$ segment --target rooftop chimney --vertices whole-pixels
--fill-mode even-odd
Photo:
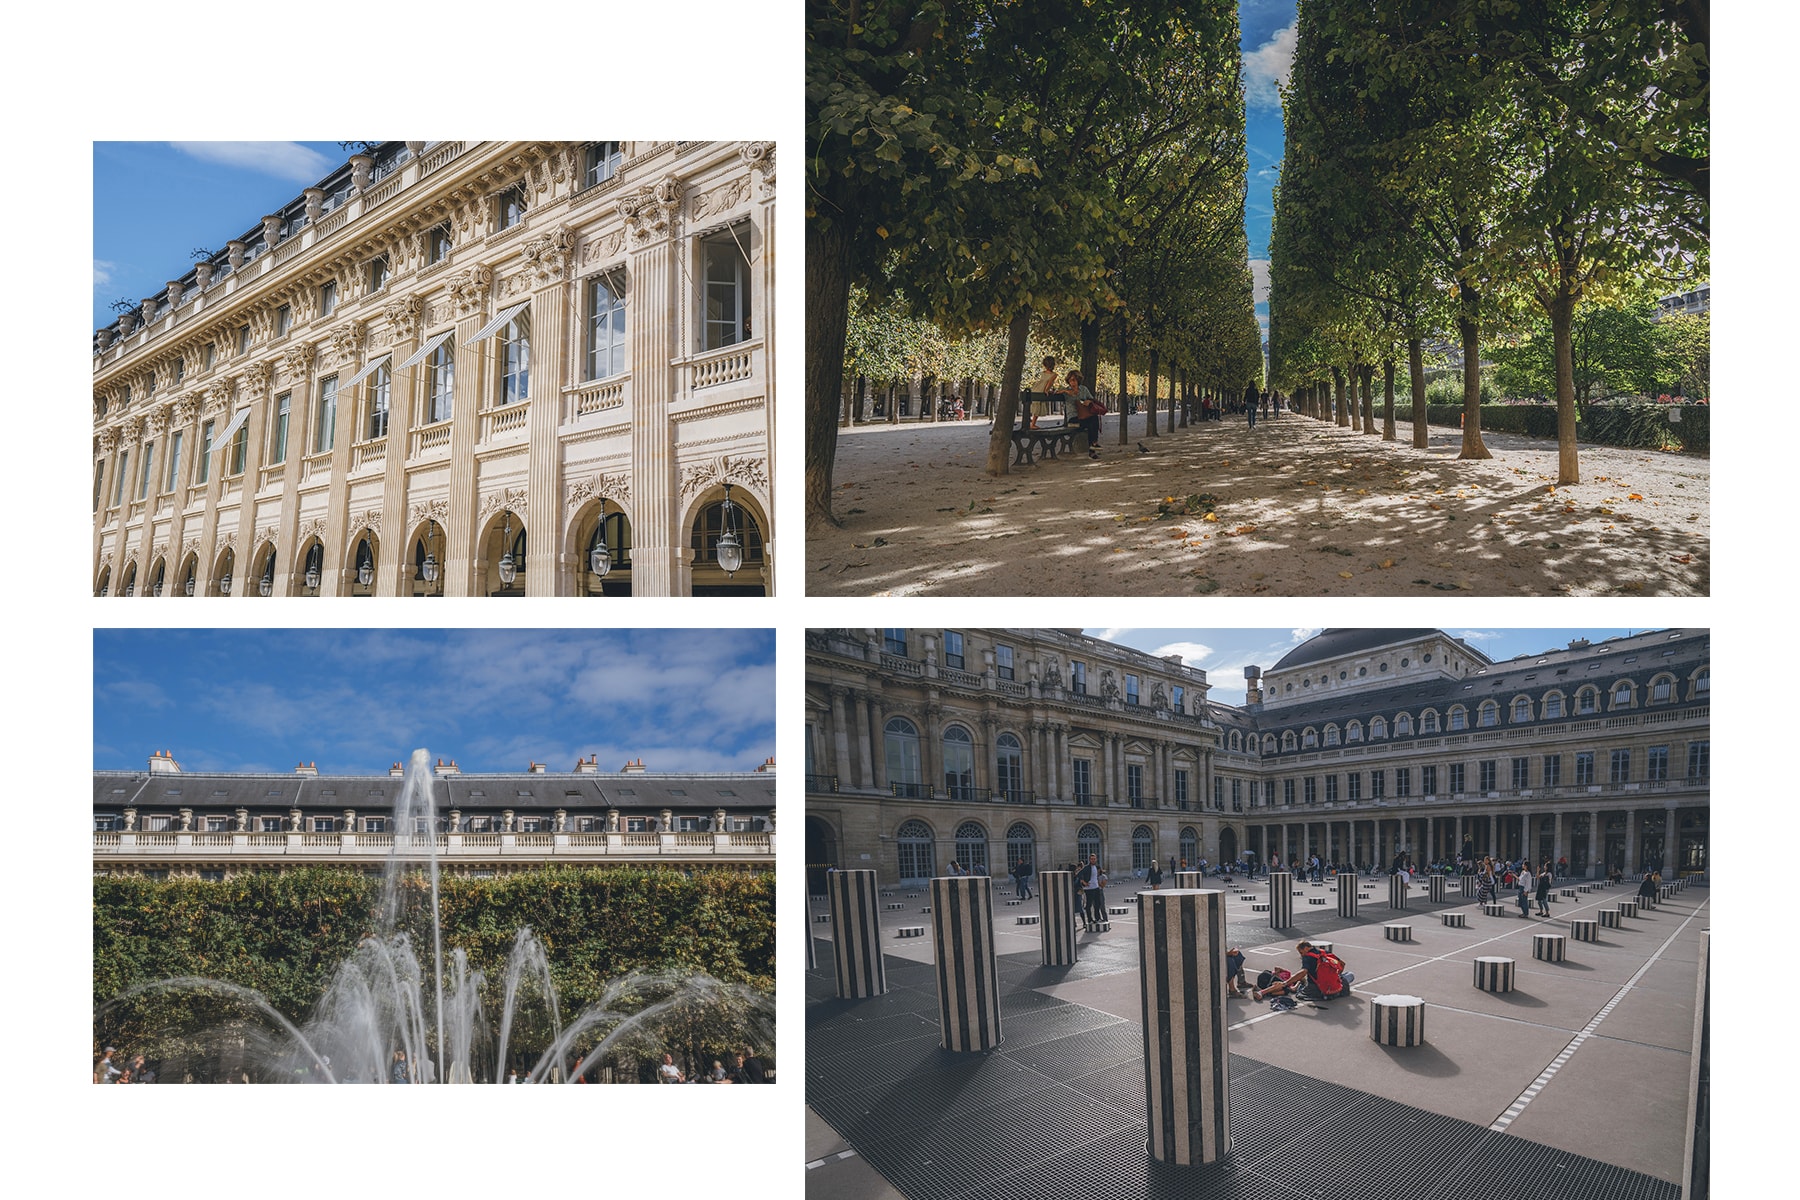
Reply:
[[[316,763],[303,763],[296,765],[295,772],[299,776],[317,777]]]
[[[402,778],[404,775],[404,768],[401,763],[396,762],[391,765],[389,773],[391,778]]]
[[[767,758],[763,764],[756,769],[756,773],[774,773],[776,768],[776,760],[773,756]]]
[[[529,773],[534,774],[541,774],[545,773],[546,769],[545,765],[533,761],[529,763]]]
[[[437,763],[435,773],[440,776],[448,776],[460,774],[460,769],[453,760],[447,764],[440,758]]]
[[[152,774],[161,774],[180,773],[181,770],[169,751],[155,750],[148,761],[148,771]]]
[[[1569,649],[1574,650],[1582,650],[1588,648],[1591,644],[1590,640],[1585,638],[1579,638],[1569,641]]]
[[[578,760],[574,768],[574,774],[598,774],[597,759],[597,754],[587,758]]]
[[[640,759],[630,761],[625,764],[621,770],[625,773],[644,773],[646,769],[640,757]]]

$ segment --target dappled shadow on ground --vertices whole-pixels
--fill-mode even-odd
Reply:
[[[1514,435],[1486,434],[1492,460],[1459,460],[1460,435],[1434,429],[1427,449],[1412,448],[1408,426],[1395,443],[1291,414],[1249,429],[1239,422],[1202,423],[1151,439],[1135,417],[1125,448],[1110,425],[1097,463],[1079,453],[989,478],[984,471],[988,430],[980,424],[881,426],[848,432],[840,441],[834,506],[846,527],[808,531],[808,594],[1085,595],[1705,595],[1710,578],[1709,460],[1650,451],[1582,446],[1582,484],[1556,487],[1556,444]]]

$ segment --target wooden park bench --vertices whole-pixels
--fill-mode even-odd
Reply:
[[[1031,465],[1041,457],[1056,458],[1061,450],[1073,451],[1076,436],[1081,432],[1081,427],[1067,421],[1065,397],[1054,395],[1048,396],[1026,392],[1020,396],[1020,424],[1010,432],[1014,451],[1013,466]],[[1038,427],[1038,420],[1054,420],[1060,416],[1062,423]]]

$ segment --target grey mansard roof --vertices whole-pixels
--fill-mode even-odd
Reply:
[[[720,774],[521,774],[513,775],[456,775],[432,780],[434,807],[439,811],[553,810],[558,809],[648,811],[663,809],[737,809],[775,805],[774,776],[766,773]],[[142,771],[94,772],[94,805],[221,810],[315,808],[374,810],[392,808],[404,781],[390,776],[311,776],[263,774],[149,773]]]
[[[1293,649],[1269,670],[1273,672],[1306,666],[1312,663],[1360,653],[1391,645],[1399,645],[1432,636],[1449,636],[1436,629],[1326,629]],[[1486,657],[1471,649],[1472,654],[1484,661]]]

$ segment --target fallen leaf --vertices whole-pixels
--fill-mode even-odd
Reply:
[[[1215,522],[1218,520],[1217,513],[1209,512],[1204,515],[1202,519],[1209,522]]]
[[[1340,571],[1338,574],[1340,578],[1351,579],[1354,577],[1352,572],[1348,571]]]
[[[1390,569],[1395,565],[1393,559],[1385,559],[1377,565],[1382,569]]]
[[[1671,561],[1684,564],[1692,562],[1692,555],[1687,555],[1671,556]]]
[[[1644,497],[1638,493],[1630,493],[1627,498],[1629,501],[1641,501]]]

